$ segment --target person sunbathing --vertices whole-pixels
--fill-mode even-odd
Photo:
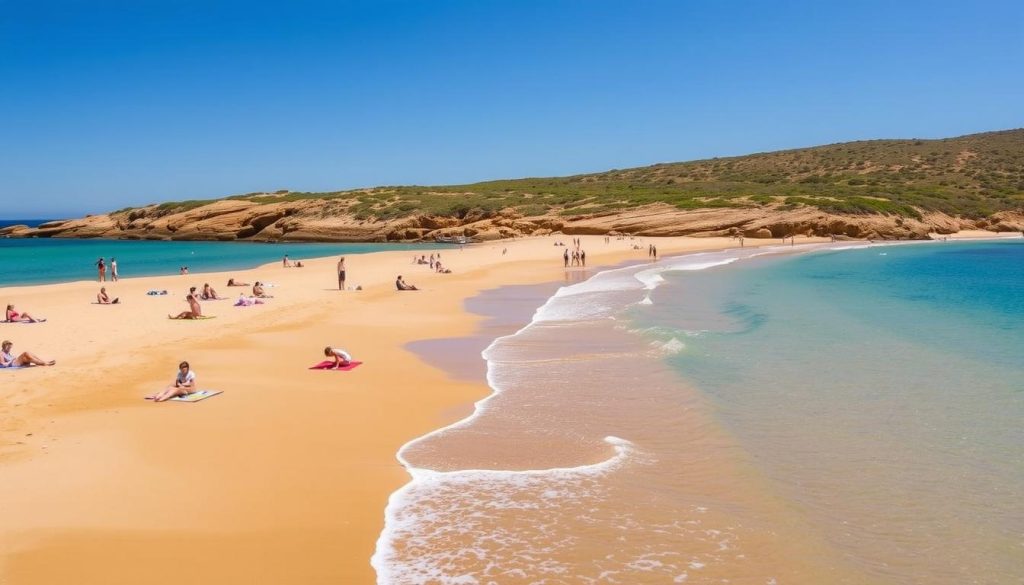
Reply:
[[[179,364],[179,370],[173,383],[160,392],[145,398],[160,402],[168,400],[176,396],[185,396],[195,391],[197,387],[196,374],[190,368],[188,361],[184,361]]]
[[[237,287],[246,286],[250,286],[250,284],[246,282],[243,282],[237,281],[233,278],[229,278],[227,282],[227,286],[231,287],[234,286],[239,286]]]
[[[234,304],[234,306],[250,306],[258,304],[265,304],[261,299],[254,297],[247,297],[244,293],[240,293],[238,300]]]
[[[340,349],[327,346],[324,351],[324,355],[334,359],[334,368],[338,368],[347,366],[353,362],[351,355],[345,351]]]
[[[173,319],[197,319],[202,317],[202,310],[200,304],[192,294],[188,294],[186,298],[191,310],[181,312],[176,316],[168,315],[168,318]]]
[[[15,306],[12,304],[8,304],[6,310],[5,317],[5,321],[10,322],[16,322],[35,323],[40,321],[27,313],[20,313],[15,310]]]
[[[416,286],[406,283],[403,279],[401,275],[398,275],[395,284],[397,290],[401,291],[412,290],[419,290]]]
[[[272,296],[265,294],[262,283],[257,280],[253,287],[253,296],[259,298],[272,298]]]
[[[207,283],[205,283],[200,297],[204,300],[217,300],[221,298],[217,294],[215,290]]]
[[[100,291],[97,295],[97,304],[119,304],[119,298],[111,299],[106,291],[105,287],[101,287]]]
[[[451,270],[446,268],[442,268],[442,264],[439,260],[435,264],[435,269],[437,273],[442,273],[447,274],[451,273]]]
[[[24,352],[15,357],[11,352],[14,343],[8,340],[4,340],[0,346],[0,368],[35,366],[51,366],[55,364],[55,360],[44,361],[36,355],[29,352]]]

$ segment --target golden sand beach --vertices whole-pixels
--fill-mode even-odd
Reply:
[[[387,497],[409,480],[394,456],[403,443],[470,413],[472,402],[488,394],[486,381],[460,382],[403,348],[409,341],[471,335],[480,317],[465,312],[464,301],[482,291],[506,285],[562,281],[584,269],[563,269],[559,240],[569,244],[573,236],[553,236],[475,245],[440,252],[453,274],[437,274],[411,262],[412,252],[385,252],[347,257],[348,284],[363,291],[336,291],[335,257],[307,261],[304,268],[283,268],[278,262],[247,271],[124,279],[105,286],[122,304],[110,306],[91,304],[100,285],[86,282],[0,289],[5,300],[49,321],[37,325],[0,325],[0,336],[15,342],[15,352],[32,351],[58,365],[0,372],[0,583],[15,585],[53,583],[372,583],[376,579],[369,561],[382,526]],[[655,243],[661,256],[736,246],[729,238],[647,238],[637,240],[582,236],[590,271],[628,261],[647,261],[647,244]],[[147,402],[142,398],[172,381],[179,361],[189,360],[202,388],[224,391],[221,395],[196,404]],[[167,320],[166,315],[185,309],[184,292],[209,281],[226,300],[203,302],[204,312],[217,318],[195,322]],[[232,307],[241,288],[224,287],[227,278],[273,283],[266,305]],[[309,370],[328,345],[344,348],[365,364],[349,372]],[[392,284],[399,273],[422,290],[399,293]],[[747,245],[778,245],[778,240],[747,240]],[[168,289],[168,296],[146,296],[149,289]]]

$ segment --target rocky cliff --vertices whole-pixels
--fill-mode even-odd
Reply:
[[[181,211],[162,209],[158,205],[77,219],[50,222],[37,227],[13,226],[0,230],[0,235],[21,237],[95,238],[177,240],[347,242],[430,241],[437,236],[461,235],[483,240],[555,233],[574,234],[632,234],[642,236],[703,236],[742,235],[753,238],[776,238],[796,234],[871,239],[923,239],[930,233],[950,233],[965,229],[987,229],[995,231],[1024,231],[1024,211],[1003,211],[981,220],[955,217],[939,212],[925,212],[918,218],[884,214],[856,215],[829,213],[812,207],[786,208],[782,206],[682,210],[668,204],[656,203],[613,212],[544,215],[528,217],[511,208],[490,212],[469,213],[461,217],[415,214],[393,219],[359,218],[342,210],[327,214],[325,201],[312,199],[268,204],[242,200],[222,200]]]

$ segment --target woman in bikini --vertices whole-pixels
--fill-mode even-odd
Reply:
[[[8,322],[16,322],[35,323],[40,321],[27,313],[20,313],[15,310],[15,306],[12,304],[8,304],[6,309],[5,320]]]

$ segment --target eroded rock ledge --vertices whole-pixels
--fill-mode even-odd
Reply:
[[[1003,211],[981,220],[964,219],[936,212],[922,212],[920,219],[891,215],[839,215],[808,207],[792,209],[765,207],[681,210],[668,204],[651,204],[609,214],[549,215],[525,217],[510,209],[496,212],[468,212],[463,218],[420,214],[394,219],[359,219],[345,212],[331,209],[324,201],[310,200],[264,204],[243,200],[222,200],[183,211],[168,210],[156,205],[83,218],[49,222],[34,228],[14,225],[0,230],[0,235],[12,237],[103,238],[118,239],[325,242],[403,242],[432,240],[437,236],[462,235],[479,241],[559,232],[572,235],[621,233],[642,236],[709,236],[740,235],[753,238],[775,238],[792,235],[836,236],[855,239],[926,239],[930,233],[951,233],[967,229],[986,229],[994,231],[1024,231],[1024,211]]]

